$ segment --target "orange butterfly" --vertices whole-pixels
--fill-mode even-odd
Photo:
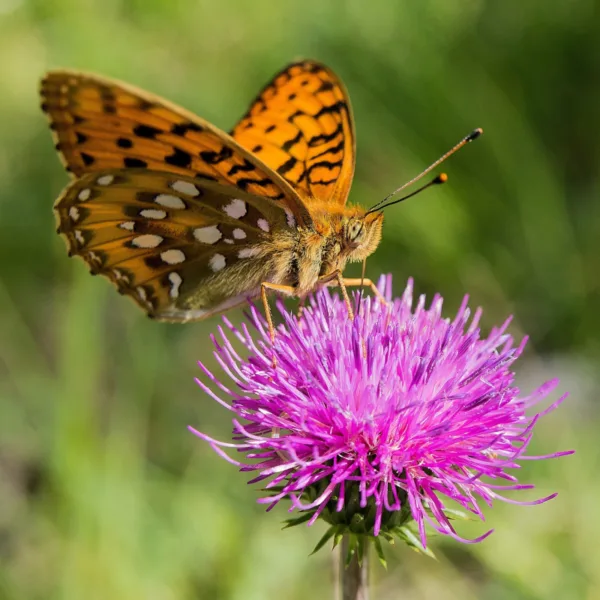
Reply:
[[[275,334],[266,298],[267,288],[303,297],[321,284],[337,280],[351,311],[345,287],[362,281],[343,279],[341,274],[347,262],[364,260],[379,244],[384,213],[346,205],[355,165],[354,125],[349,99],[343,84],[328,67],[307,59],[287,66],[264,88],[230,136],[199,117],[167,101],[126,84],[96,76],[62,70],[47,73],[41,84],[42,109],[48,114],[58,153],[74,178],[54,205],[59,231],[65,238],[70,254],[80,256],[92,270],[109,278],[121,293],[129,296],[150,316],[162,320],[181,322],[201,319],[262,295],[271,335]]]

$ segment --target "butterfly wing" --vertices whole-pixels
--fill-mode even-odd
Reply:
[[[282,255],[273,252],[272,232],[297,229],[293,214],[274,201],[242,191],[235,187],[177,174],[145,169],[110,169],[84,175],[69,185],[55,204],[58,230],[66,240],[70,254],[80,256],[94,273],[105,275],[121,293],[129,296],[153,318],[181,322],[200,319],[239,304],[259,293],[261,281],[284,279],[287,263],[278,259]]]
[[[129,168],[144,168],[168,172],[205,181],[214,181],[234,187],[241,192],[264,197],[281,204],[291,210],[298,224],[307,225],[312,222],[307,208],[288,182],[225,133],[199,117],[165,100],[126,84],[97,76],[62,70],[47,73],[41,84],[42,108],[48,115],[58,151],[67,169],[76,176],[107,170]]]
[[[287,180],[306,201],[332,202],[344,205],[347,199],[353,177],[355,162],[355,141],[353,117],[348,94],[342,82],[329,68],[315,61],[304,60],[291,64],[277,75],[260,93],[246,114],[232,131],[233,138]]]

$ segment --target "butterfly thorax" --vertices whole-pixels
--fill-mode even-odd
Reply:
[[[289,284],[295,287],[298,295],[302,296],[314,290],[319,279],[337,271],[342,271],[348,262],[362,261],[376,249],[380,241],[383,218],[382,213],[368,214],[361,207],[336,207],[332,210],[331,205],[322,207],[314,205],[310,207],[314,224],[312,228],[298,230],[296,244],[291,254],[289,280]]]

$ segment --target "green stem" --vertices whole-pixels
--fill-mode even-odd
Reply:
[[[368,557],[369,543],[364,543],[364,553],[359,564],[358,547],[354,544],[351,558],[348,564],[347,562],[348,553],[351,549],[351,538],[347,533],[343,538],[340,548],[339,565],[339,570],[341,593],[341,600],[369,600],[369,589],[368,568],[369,564]]]

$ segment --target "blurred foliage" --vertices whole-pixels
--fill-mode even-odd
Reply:
[[[95,71],[137,84],[189,108],[228,130],[260,87],[287,62],[299,56],[315,57],[337,70],[349,88],[357,121],[358,165],[351,200],[369,205],[408,179],[477,125],[486,133],[444,165],[451,182],[388,211],[383,242],[368,266],[369,275],[393,271],[398,292],[411,274],[420,293],[442,292],[449,316],[466,292],[483,308],[485,329],[514,313],[513,335],[531,334],[532,342],[520,365],[520,382],[525,390],[556,374],[573,396],[560,410],[540,423],[531,451],[539,454],[575,447],[574,457],[526,465],[519,477],[538,486],[528,499],[559,490],[558,499],[534,509],[498,504],[486,513],[497,532],[477,547],[435,538],[436,563],[398,546],[387,571],[374,567],[376,598],[555,599],[600,598],[598,441],[598,360],[600,352],[600,177],[600,3],[596,0],[505,2],[463,0],[304,2],[156,0],[0,0],[0,373],[0,599],[243,599],[332,597],[328,553],[307,557],[325,526],[279,531],[287,513],[281,508],[268,515],[254,502],[258,491],[245,486],[245,479],[184,429],[189,423],[225,440],[230,434],[230,416],[199,392],[193,381],[196,359],[211,360],[209,337],[219,319],[181,327],[152,323],[101,279],[89,277],[82,263],[69,260],[55,230],[51,206],[67,178],[58,161],[37,98],[37,83],[45,69],[60,66]],[[463,535],[481,533],[486,524],[460,528]]]

